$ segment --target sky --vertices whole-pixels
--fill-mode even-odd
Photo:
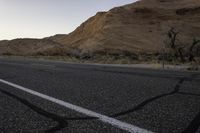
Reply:
[[[135,2],[137,0],[0,0],[0,40],[8,39],[23,38],[41,38],[51,36],[57,34],[67,34],[71,32],[83,22],[90,17],[95,15],[99,11],[107,11],[114,7],[123,5]]]

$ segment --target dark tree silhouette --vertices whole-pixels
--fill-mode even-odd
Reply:
[[[188,54],[188,60],[191,61],[196,61],[194,57],[195,57],[193,53],[194,52],[194,48],[199,44],[200,44],[200,40],[199,40],[195,38],[194,38],[192,43],[189,49]]]
[[[177,30],[173,27],[171,27],[167,34],[167,35],[169,42],[170,43],[167,43],[173,52],[174,57],[177,59],[180,57],[180,59],[183,63],[185,61],[184,56],[184,52],[183,54],[185,46],[182,44],[183,45],[179,45],[181,44],[179,40],[178,39],[179,33],[181,32],[175,31]]]

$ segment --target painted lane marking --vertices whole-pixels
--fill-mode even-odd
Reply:
[[[140,128],[131,124],[109,117],[105,115],[100,114],[95,112],[73,104],[60,100],[44,94],[37,92],[27,88],[21,86],[7,81],[2,79],[0,79],[0,82],[13,87],[25,92],[33,95],[44,99],[51,102],[55,103],[59,105],[67,108],[72,110],[86,115],[91,117],[95,117],[99,119],[101,121],[105,123],[107,123],[115,127],[131,133],[154,133],[145,129]]]

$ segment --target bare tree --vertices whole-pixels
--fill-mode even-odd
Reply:
[[[179,47],[178,50],[178,51],[180,58],[181,62],[185,62],[184,53],[184,45],[183,47]]]
[[[194,38],[192,43],[190,47],[189,46],[188,55],[188,60],[191,61],[195,61],[195,58],[193,57],[195,57],[193,53],[195,46],[198,46],[196,45],[200,44],[200,40],[199,40],[195,38]]]
[[[172,51],[173,49],[173,53],[176,59],[178,59],[180,56],[180,60],[183,62],[185,61],[184,56],[184,51],[185,45],[184,45],[179,41],[178,37],[180,33],[179,31],[175,31],[177,30],[173,27],[171,27],[167,34],[167,37],[169,41],[167,44],[170,48]]]
[[[176,43],[179,32],[174,29],[176,28],[172,27],[171,28],[168,32],[167,34],[169,39],[170,39],[170,43],[169,44],[172,49],[175,49],[176,47]]]
[[[188,57],[188,61],[196,61],[195,59],[195,55],[194,51],[197,46],[198,45],[200,44],[200,40],[195,38],[194,36],[193,41],[191,44],[186,44],[182,43],[179,39],[179,36],[180,32],[178,31],[173,27],[171,27],[169,31],[167,33],[167,40],[168,40],[166,44],[172,51],[174,56],[176,59],[180,59],[181,62],[185,62],[186,58],[187,57]]]

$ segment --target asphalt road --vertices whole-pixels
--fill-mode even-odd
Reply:
[[[105,116],[134,127],[158,133],[193,133],[200,132],[200,73],[188,72],[168,71],[145,69],[128,68],[105,66],[70,64],[59,62],[48,61],[29,59],[0,58],[0,80],[6,81],[34,91],[57,99]],[[5,133],[20,132],[28,133],[41,132],[86,133],[124,133],[128,132],[124,128],[120,128],[121,123],[117,123],[117,126],[96,117],[92,117],[87,114],[79,112],[73,109],[65,107],[32,94],[28,93],[6,83],[0,82],[0,132]]]

